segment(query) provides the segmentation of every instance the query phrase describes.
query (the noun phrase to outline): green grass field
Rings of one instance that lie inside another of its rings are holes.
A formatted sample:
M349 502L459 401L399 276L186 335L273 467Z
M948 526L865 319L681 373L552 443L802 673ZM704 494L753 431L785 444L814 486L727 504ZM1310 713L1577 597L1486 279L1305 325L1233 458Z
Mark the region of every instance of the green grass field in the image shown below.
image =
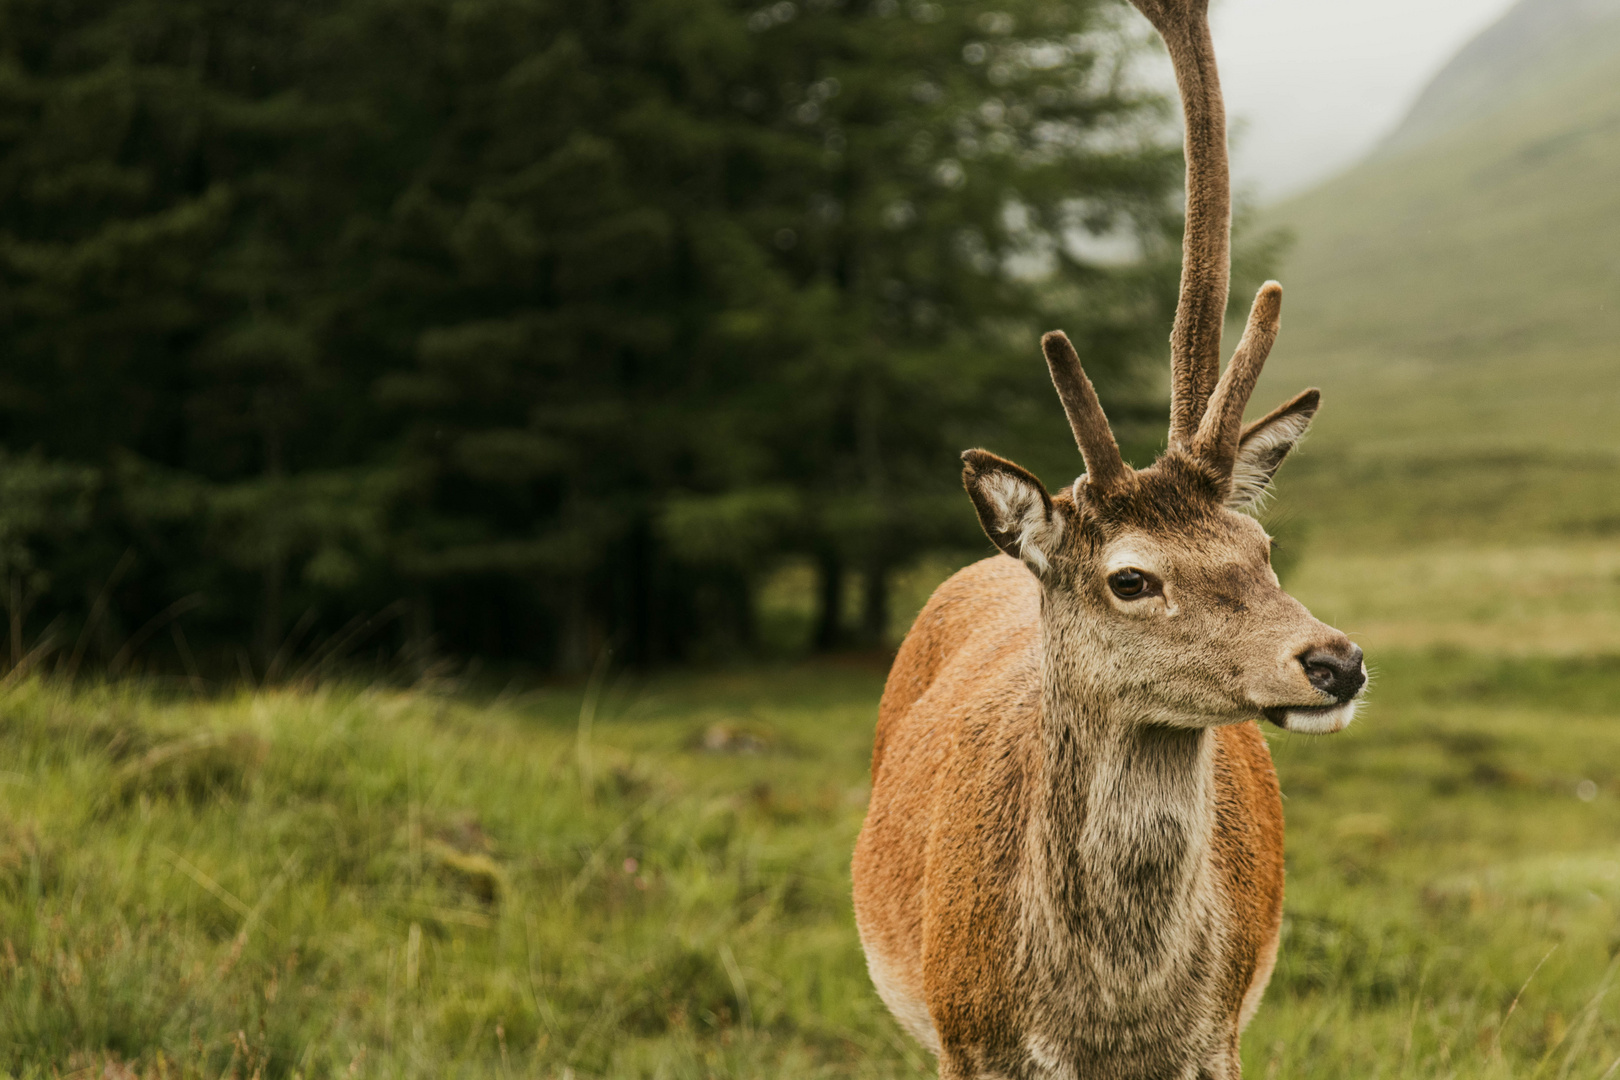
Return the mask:
M899 1033L868 985L849 907L847 861L867 796L866 762L880 671L830 664L637 680L480 700L467 694L336 687L199 700L136 684L75 690L27 680L4 688L0 750L0 1074L15 1076L913 1077L930 1075L927 1056ZM1346 735L1317 739L1271 733L1289 814L1287 924L1277 977L1244 1046L1253 1077L1602 1077L1620 1054L1620 994L1613 993L1620 926L1620 659L1492 656L1440 646L1377 653L1373 704Z

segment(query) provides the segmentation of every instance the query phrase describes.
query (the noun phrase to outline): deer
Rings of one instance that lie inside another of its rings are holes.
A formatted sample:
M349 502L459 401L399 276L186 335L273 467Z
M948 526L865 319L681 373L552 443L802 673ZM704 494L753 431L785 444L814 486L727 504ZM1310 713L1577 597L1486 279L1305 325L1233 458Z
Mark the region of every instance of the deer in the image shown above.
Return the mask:
M1224 112L1205 0L1132 0L1167 43L1185 115L1186 205L1181 282L1171 337L1172 377L1168 445L1149 468L1128 467L1070 339L1056 330L1041 339L1045 359L1083 461L1084 473L1054 495L1029 471L982 448L964 452L964 485L996 555L962 569L933 592L898 650L881 696L872 757L872 792L851 868L856 924L876 991L899 1024L937 1056L940 1078L1222 1079L1240 1076L1240 1034L1257 1009L1277 958L1283 898L1283 820L1279 784L1259 719L1291 732L1330 734L1351 724L1367 682L1362 650L1285 592L1270 564L1271 540L1253 512L1316 414L1321 394L1309 388L1246 426L1242 417L1280 326L1281 286L1261 286L1230 362L1221 372L1221 338L1230 282L1230 187Z

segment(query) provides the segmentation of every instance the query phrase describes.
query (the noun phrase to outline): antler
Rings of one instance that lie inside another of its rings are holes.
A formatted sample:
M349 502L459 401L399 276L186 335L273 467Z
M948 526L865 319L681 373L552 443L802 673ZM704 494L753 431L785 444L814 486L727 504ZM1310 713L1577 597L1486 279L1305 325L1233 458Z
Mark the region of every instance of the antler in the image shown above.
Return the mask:
M1242 416L1279 330L1282 288L1276 281L1268 281L1258 291L1243 335L1230 363L1214 390L1190 448L1193 454L1203 460L1222 477L1231 477L1243 427Z
M1193 453L1221 477L1231 478L1242 433L1242 415L1279 330L1281 287L1274 280L1263 285L1256 297L1246 330L1225 373L1221 374L1219 351L1230 282L1231 197L1224 108L1208 19L1208 0L1131 0L1165 39L1175 72L1184 112L1187 205L1180 292L1172 336L1172 392L1169 446ZM1088 470L1089 482L1106 489L1128 472L1094 390L1066 336L1054 331L1043 338L1043 351Z
M1124 475L1126 468L1107 419L1091 382L1084 372L1072 344L1062 331L1052 331L1042 337L1042 346L1052 378L1087 468L1088 483L1100 489L1111 487Z
M1187 205L1180 295L1172 335L1172 396L1169 441L1171 448L1187 448L1196 433L1220 371L1219 349L1230 278L1230 184L1224 108L1208 20L1208 0L1131 0L1165 39L1177 80L1184 111Z

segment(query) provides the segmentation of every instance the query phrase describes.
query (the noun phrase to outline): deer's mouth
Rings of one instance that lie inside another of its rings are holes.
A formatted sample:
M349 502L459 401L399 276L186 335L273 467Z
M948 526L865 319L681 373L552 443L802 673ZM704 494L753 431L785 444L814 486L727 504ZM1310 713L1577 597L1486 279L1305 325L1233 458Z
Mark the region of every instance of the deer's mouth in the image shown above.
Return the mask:
M1355 716L1358 702L1353 700L1326 706L1275 706L1264 709L1262 714L1268 721L1285 730L1309 734L1328 734L1340 731L1349 726Z

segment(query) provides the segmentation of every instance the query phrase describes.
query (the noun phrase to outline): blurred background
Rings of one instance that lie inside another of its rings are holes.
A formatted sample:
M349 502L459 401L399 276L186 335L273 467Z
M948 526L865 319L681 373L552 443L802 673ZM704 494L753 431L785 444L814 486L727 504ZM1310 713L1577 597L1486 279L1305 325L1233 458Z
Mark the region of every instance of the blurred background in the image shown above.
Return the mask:
M990 551L960 486L959 451L982 444L1063 487L1082 467L1036 348L1042 330L1068 330L1134 463L1149 463L1165 438L1183 162L1168 63L1145 21L1119 0L622 0L19 1L0 3L0 811L0 1076L925 1076L931 1065L889 1020L868 985L848 908L847 857L864 810L871 729L888 657L935 584ZM1243 1051L1251 1076L1613 1077L1620 1063L1620 544L1620 0L1217 0L1213 20L1235 140L1235 317L1266 276L1285 283L1284 326L1253 411L1317 384L1325 405L1265 516L1285 586L1366 648L1376 681L1361 722L1332 740L1268 733L1288 802L1290 899L1277 977Z
M0 552L11 661L254 679L360 660L404 670L475 660L542 673L584 672L604 649L637 666L891 647L941 573L986 550L956 481L958 450L988 444L1063 485L1075 465L1032 341L1052 325L1074 335L1137 461L1150 460L1163 433L1166 337L1176 279L1178 151L1166 64L1143 23L1111 4L1035 8L639 5L629 8L351 1L319 5L22 4L7 10L0 331ZM1616 515L1607 478L1613 386L1602 381L1615 281L1604 78L1612 4L1569 0L1502 10L1497 0L1368 9L1231 0L1216 11L1237 137L1239 301L1266 274L1286 277L1289 323L1262 400L1319 382L1329 401L1312 452L1287 474L1296 556L1408 539L1598 535Z
M1130 76L1148 33L1098 2L1024 9L836 2L583 4L346 2L319 4L40 4L10 8L4 215L3 418L7 588L14 664L48 637L64 662L263 677L338 648L517 662L537 672L583 672L605 648L640 666L889 642L893 576L928 551L982 546L959 493L957 452L980 441L1036 448L1063 462L1062 423L1030 343L1062 314L1126 423L1139 419L1148 450L1162 411L1161 360L1177 275L1179 153L1162 88Z

